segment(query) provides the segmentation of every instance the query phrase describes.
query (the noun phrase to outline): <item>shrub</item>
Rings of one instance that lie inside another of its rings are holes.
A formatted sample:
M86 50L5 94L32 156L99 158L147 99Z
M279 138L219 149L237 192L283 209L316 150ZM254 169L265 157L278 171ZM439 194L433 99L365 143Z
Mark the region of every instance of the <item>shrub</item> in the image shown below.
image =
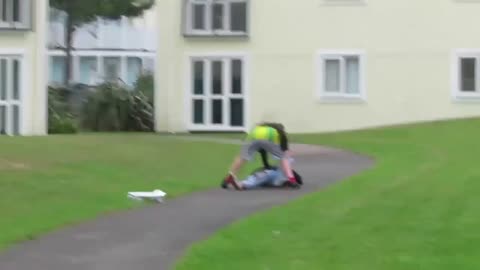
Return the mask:
M118 84L106 83L101 85L95 90L88 95L83 106L81 123L86 130L98 131L153 131L153 108L150 104L147 97L140 91L130 91Z
M88 130L97 131L116 131L125 130L128 116L128 95L127 90L114 84L107 83L100 86L88 95L85 101L82 112L81 117L82 126Z
M131 129L139 131L154 131L154 109L152 103L154 102L141 91L137 91L132 93L132 104L130 113Z
M135 83L134 87L135 91L137 91L143 94L148 100L151 106L153 106L154 102L154 77L152 73L150 72L146 72L141 74Z
M58 88L48 87L48 130L49 134L69 134L78 132L77 124L71 112L67 101L68 99L68 90L64 88Z
M144 73L137 80L132 90L117 83L105 83L96 87L92 87L80 84L59 88L49 87L49 133L76 133L81 126L82 130L104 132L127 131L137 131L150 132L154 130L154 76L150 73Z

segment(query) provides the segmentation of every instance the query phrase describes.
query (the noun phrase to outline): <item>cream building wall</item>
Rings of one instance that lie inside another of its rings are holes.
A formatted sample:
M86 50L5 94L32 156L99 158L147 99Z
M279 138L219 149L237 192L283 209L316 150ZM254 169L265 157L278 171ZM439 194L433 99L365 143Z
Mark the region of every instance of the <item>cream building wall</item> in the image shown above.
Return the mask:
M46 84L48 76L48 61L46 48L47 26L48 20L47 16L48 0L32 0L32 29L26 30L16 30L0 29L0 57L19 57L21 60L19 77L20 75L20 117L19 130L21 135L43 135L47 134L47 105ZM6 116L12 115L11 102L7 104L9 113ZM6 122L10 124L11 120Z
M182 32L182 0L162 0L157 3L159 34L156 105L157 131L188 131L189 110L188 105L188 55L243 53L248 57L247 78L247 127L260 120L278 121L284 123L290 132L319 132L354 129L385 125L449 118L480 116L480 103L478 97L461 99L453 96L453 89L456 85L455 52L462 48L477 55L480 51L480 36L475 34L474 27L480 24L480 2L464 2L453 0L367 0L363 1L347 0L347 4L331 4L337 0L250 0L250 33L248 38L236 37L183 37ZM320 75L317 53L322 50L335 51L361 51L364 58L364 75L365 99L321 99L318 95L318 80Z

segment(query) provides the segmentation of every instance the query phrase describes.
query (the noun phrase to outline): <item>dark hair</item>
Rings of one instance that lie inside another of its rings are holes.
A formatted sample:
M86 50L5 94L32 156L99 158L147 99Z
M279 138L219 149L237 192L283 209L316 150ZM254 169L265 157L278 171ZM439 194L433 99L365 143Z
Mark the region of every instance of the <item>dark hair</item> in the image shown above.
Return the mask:
M262 126L269 126L282 131L285 131L285 126L283 124L279 123L263 122L259 124Z
M298 184L299 183L301 185L303 185L303 180L301 176L302 175L299 175L294 169L293 172L295 178Z

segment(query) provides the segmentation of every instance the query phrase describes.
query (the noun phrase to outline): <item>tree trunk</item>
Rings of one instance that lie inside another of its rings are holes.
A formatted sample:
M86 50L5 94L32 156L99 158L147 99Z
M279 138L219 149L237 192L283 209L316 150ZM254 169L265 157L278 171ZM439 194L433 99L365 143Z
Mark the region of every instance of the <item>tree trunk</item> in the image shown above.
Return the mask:
M73 37L75 29L74 29L72 20L69 14L66 20L66 40L65 44L66 60L65 79L65 82L64 82L66 86L70 86L72 82L73 76L73 69L72 65L73 63L72 59L73 41Z

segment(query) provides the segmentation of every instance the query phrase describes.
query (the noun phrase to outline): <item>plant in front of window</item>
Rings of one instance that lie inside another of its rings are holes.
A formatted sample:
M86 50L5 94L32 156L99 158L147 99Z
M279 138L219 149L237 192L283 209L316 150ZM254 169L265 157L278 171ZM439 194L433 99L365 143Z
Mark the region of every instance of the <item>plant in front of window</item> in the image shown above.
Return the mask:
M134 85L134 89L139 92L147 98L148 103L152 106L154 105L154 76L152 72L142 72L136 81Z
M77 133L78 129L76 121L67 100L68 98L68 94L66 90L61 88L57 88L49 87L48 90L48 134L64 134Z
M132 91L118 84L110 83L106 82L89 93L82 106L81 121L83 129L91 131L106 131L110 132L123 131L134 131L149 132L153 131L154 126L153 107L146 96L140 91L136 89Z
M72 81L72 63L73 37L75 31L84 25L93 22L99 17L106 20L119 20L122 16L131 17L137 17L142 15L144 11L149 10L154 4L156 0L50 0L51 7L64 11L67 14L66 19L65 49L66 54L65 85L71 85Z

